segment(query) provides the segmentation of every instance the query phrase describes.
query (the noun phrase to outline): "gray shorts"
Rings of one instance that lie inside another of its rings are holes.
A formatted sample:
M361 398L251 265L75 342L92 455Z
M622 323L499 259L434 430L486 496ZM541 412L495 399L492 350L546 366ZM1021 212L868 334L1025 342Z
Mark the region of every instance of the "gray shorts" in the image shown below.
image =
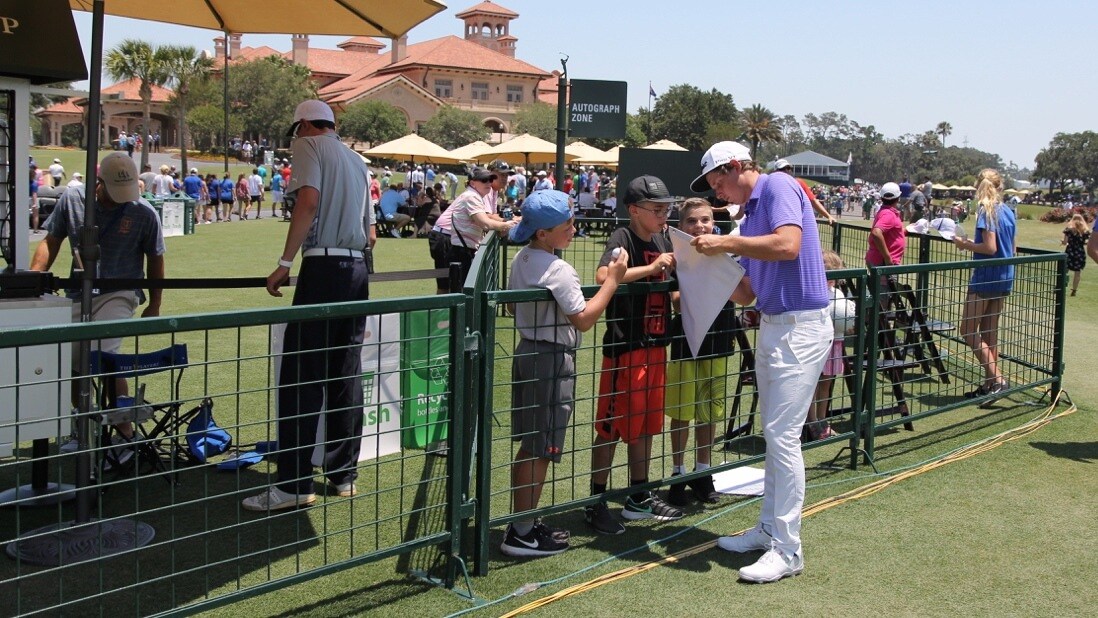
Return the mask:
M521 443L522 448L536 457L547 459L556 463L560 461L564 446L565 432L570 422L574 405L575 375L575 353L573 349L559 344L522 339L517 347L512 365L512 408L511 419L513 440Z
M91 315L92 322L129 319L134 316L139 303L136 293L132 290L118 290L93 297ZM90 349L94 351L98 350L106 352L116 353L121 349L122 338L109 338L98 340L92 340ZM73 323L79 323L81 316L80 300L76 300L73 305L72 316ZM73 342L73 358L76 358L79 342Z

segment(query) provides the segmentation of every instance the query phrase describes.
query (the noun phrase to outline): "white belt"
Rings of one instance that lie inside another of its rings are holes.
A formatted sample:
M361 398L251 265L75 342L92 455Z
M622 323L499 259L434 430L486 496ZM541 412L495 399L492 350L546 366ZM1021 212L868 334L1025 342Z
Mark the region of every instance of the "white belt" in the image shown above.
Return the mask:
M446 230L436 225L432 229L433 232L444 234L448 236L451 234L449 230Z
M774 324L792 324L816 321L821 321L830 315L828 308L786 312L779 314L762 314L762 322Z
M326 256L362 258L364 253L360 250L344 248L312 248L302 252L303 257L309 257Z

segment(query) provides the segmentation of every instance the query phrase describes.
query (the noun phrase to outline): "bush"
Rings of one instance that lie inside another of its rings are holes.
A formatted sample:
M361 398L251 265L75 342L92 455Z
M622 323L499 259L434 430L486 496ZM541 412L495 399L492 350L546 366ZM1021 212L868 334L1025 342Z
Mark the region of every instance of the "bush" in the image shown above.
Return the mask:
M1098 215L1098 207L1087 207L1077 206L1070 209L1060 208L1055 208L1050 210L1041 216L1040 221L1048 223L1063 223L1069 221L1074 214L1081 214L1088 223L1092 223Z

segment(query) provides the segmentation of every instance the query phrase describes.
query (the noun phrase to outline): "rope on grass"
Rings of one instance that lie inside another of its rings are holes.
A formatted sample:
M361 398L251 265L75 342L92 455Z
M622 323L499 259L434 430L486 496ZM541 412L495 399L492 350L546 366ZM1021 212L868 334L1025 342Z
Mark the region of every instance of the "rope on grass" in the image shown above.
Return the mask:
M896 483L953 463L988 452L1004 444L1032 434L1053 421L1076 412L1078 407L1073 403L1060 414L1052 414L1064 394L1063 390L1040 415L1018 427L1006 430L994 436L966 445L923 464L832 497L822 500L803 509L803 517L809 517L845 503L870 496ZM625 568L567 588L522 606L505 614L500 618L511 618L542 608L556 601L583 593L651 570L660 566L676 563L714 547L716 540L685 549L657 560ZM528 584L522 588L523 594L538 589L539 584Z

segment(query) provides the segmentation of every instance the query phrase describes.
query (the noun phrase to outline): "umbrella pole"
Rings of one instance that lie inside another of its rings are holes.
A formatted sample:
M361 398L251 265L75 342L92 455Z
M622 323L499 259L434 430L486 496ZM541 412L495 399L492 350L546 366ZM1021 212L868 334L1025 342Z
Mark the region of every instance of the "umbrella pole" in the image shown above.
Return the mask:
M111 554L129 551L148 544L155 534L152 527L139 521L126 519L95 520L90 517L91 503L96 489L91 483L92 453L90 449L92 397L89 364L91 340L79 341L76 363L79 368L77 434L79 447L76 453L76 521L59 522L25 532L22 537L5 547L8 555L23 563L50 566L65 565L102 558ZM81 296L81 323L91 322L92 292L99 252L98 233L95 223L97 168L101 126L100 109L104 12L104 0L94 0L92 19L91 69L89 77L89 114L86 171L84 224L80 233L80 257L83 266Z
M229 139L229 97L228 93L229 49L229 33L226 29L223 33L224 38L223 51L223 109L224 119L223 144L224 173L229 173L229 157L228 153Z

